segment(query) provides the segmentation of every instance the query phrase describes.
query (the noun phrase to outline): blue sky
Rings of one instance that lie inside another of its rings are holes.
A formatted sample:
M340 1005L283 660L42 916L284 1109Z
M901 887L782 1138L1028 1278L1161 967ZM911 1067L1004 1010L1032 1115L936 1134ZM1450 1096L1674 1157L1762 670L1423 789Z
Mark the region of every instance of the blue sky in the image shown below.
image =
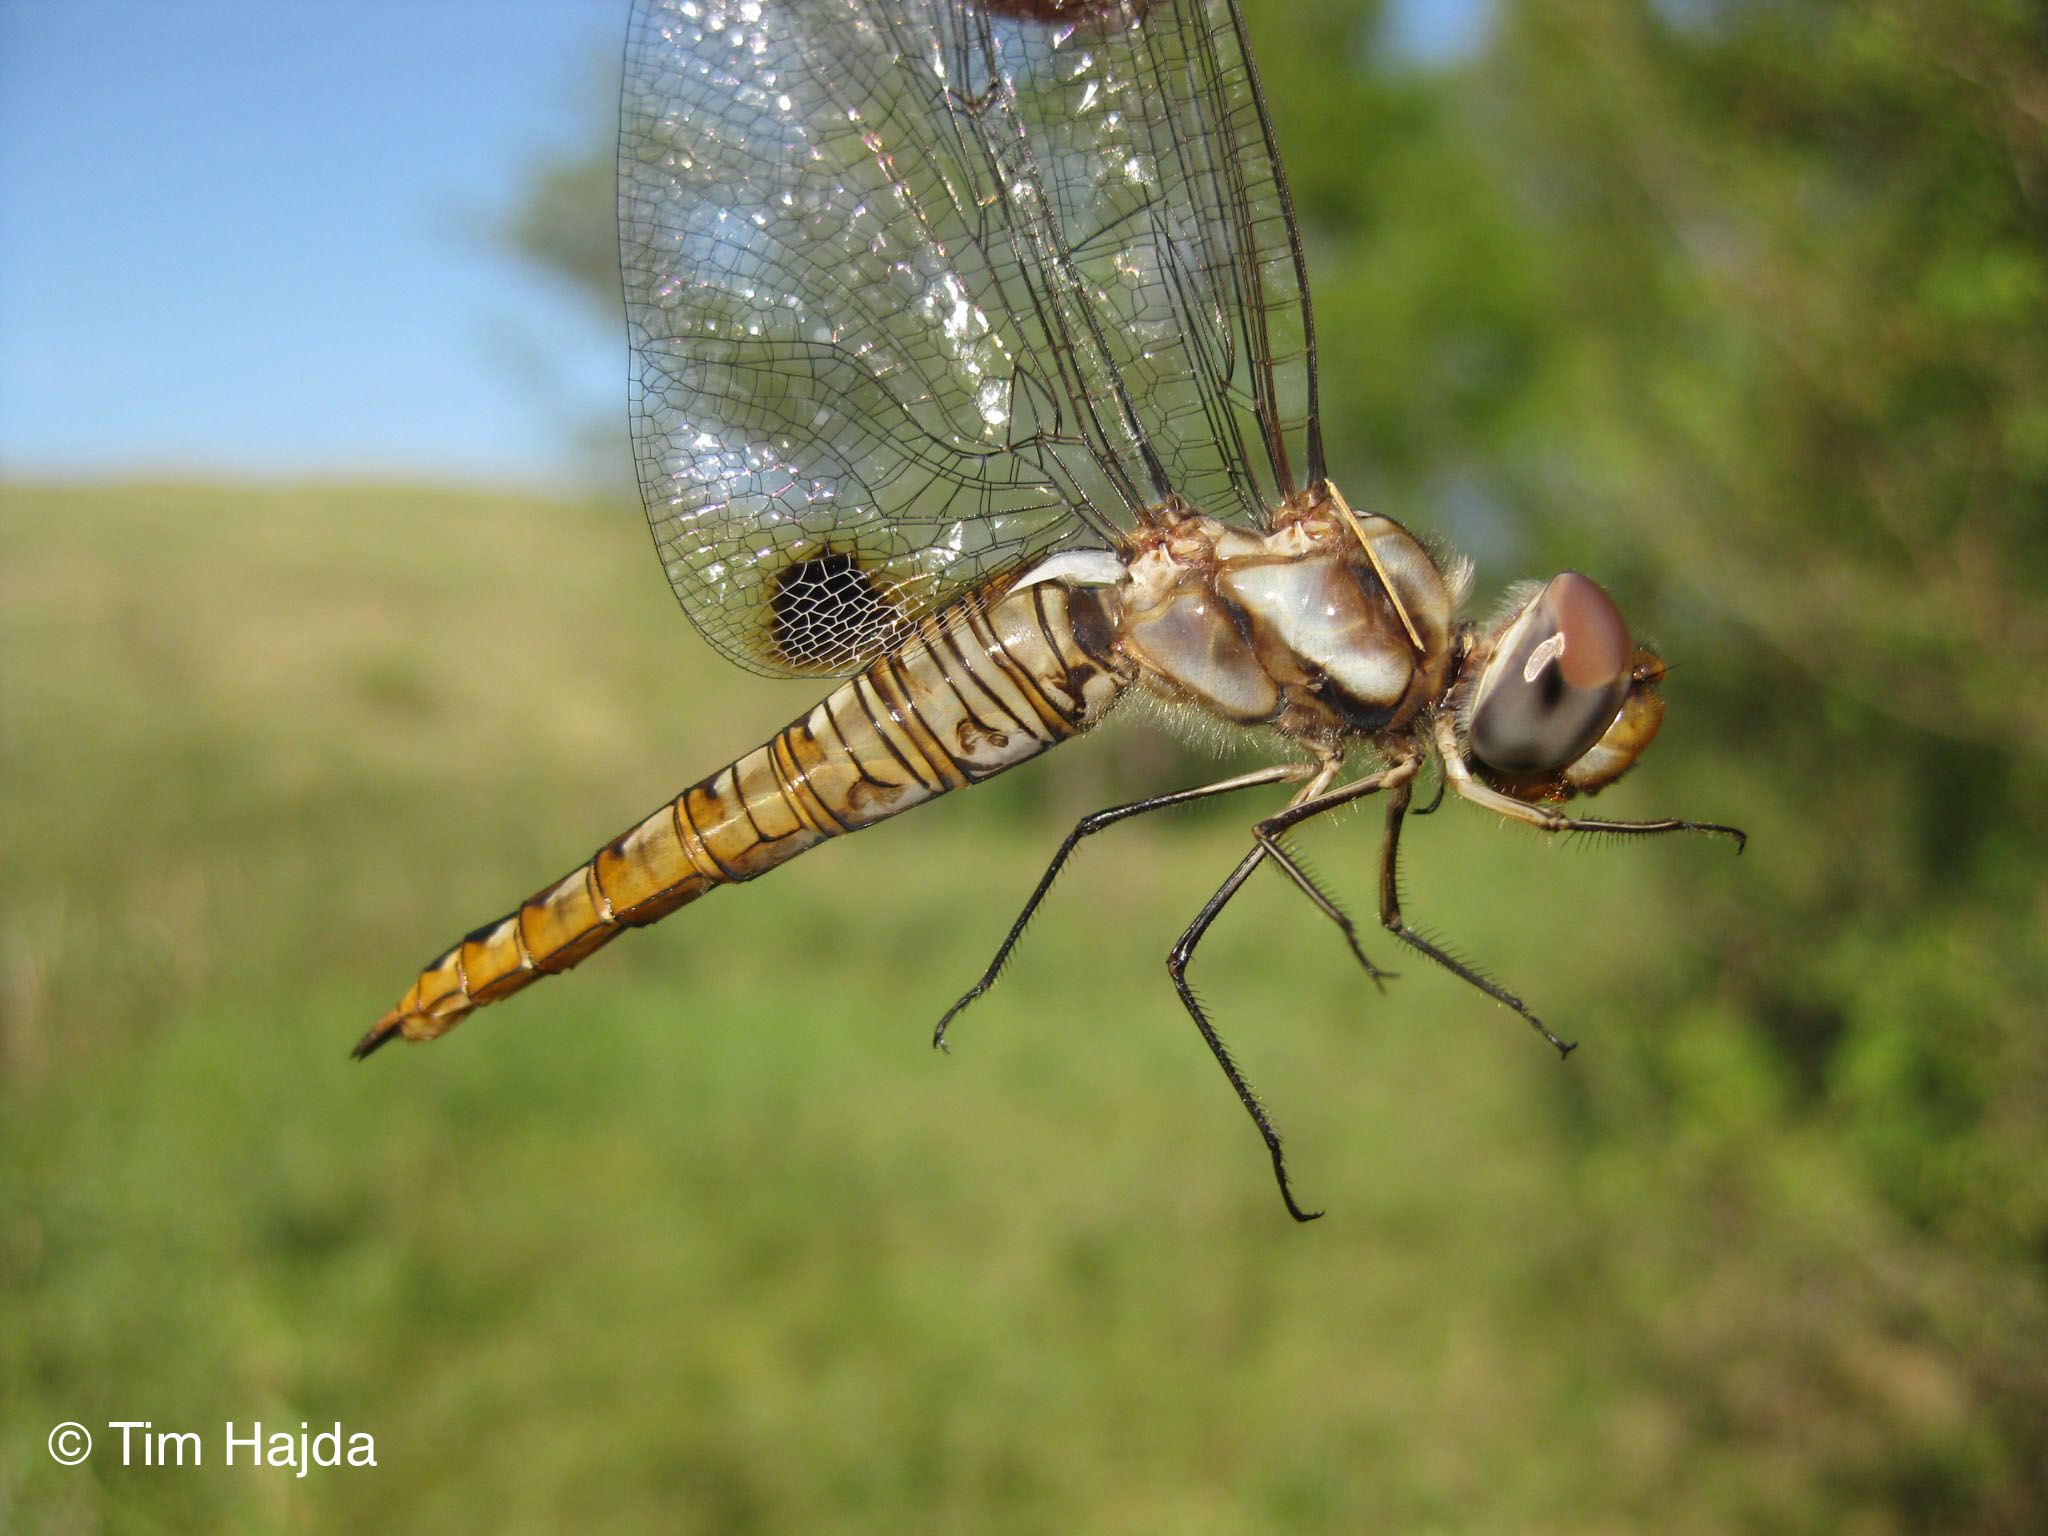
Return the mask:
M488 231L516 202L523 172L550 149L580 149L610 110L626 0L125 0L117 6L68 0L0 0L0 476L399 474L525 485L572 482L582 468L576 429L624 409L624 340L578 297L499 254ZM1472 44L1487 0L1401 0L1387 34L1406 53L1432 59Z
M512 0L456 5L434 0L125 0L119 7L62 0L0 0L0 472L18 474L398 472L517 483L571 472L575 446L563 418L624 401L624 343L574 296L497 254L488 232L537 154L586 143L623 37L623 0Z

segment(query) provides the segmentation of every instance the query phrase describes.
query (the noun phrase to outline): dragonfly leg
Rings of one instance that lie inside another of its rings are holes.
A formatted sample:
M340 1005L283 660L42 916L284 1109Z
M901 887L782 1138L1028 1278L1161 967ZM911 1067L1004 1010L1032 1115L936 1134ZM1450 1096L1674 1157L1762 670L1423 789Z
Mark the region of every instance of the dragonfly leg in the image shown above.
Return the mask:
M1423 816L1434 814L1443 801L1448 784L1448 775L1439 764L1439 768L1434 792L1427 805L1414 806L1408 814Z
M1294 1197L1288 1176L1281 1141L1263 1104L1206 1015L1185 975L1194 951L1219 914L1268 855L1269 849L1262 843L1251 850L1206 903L1168 955L1167 967L1176 992L1267 1146L1282 1199L1290 1215L1300 1223L1316 1219L1323 1213L1303 1210ZM1318 766L1314 779L1299 792L1283 816L1318 800L1339 770L1340 760L1330 759Z
M1300 1223L1316 1219L1324 1213L1304 1210L1294 1198L1287 1172L1281 1140L1263 1104L1208 1019L1186 978L1186 968L1194 949L1217 916L1268 853L1262 845L1250 851L1206 904L1168 956L1167 967L1178 995L1267 1146L1282 1199L1290 1215Z
M1370 775L1328 793L1298 801L1281 813L1254 826L1254 835L1263 850L1325 916L1338 926L1358 962L1378 986L1393 975L1380 969L1364 952L1354 922L1279 841L1282 833L1303 822L1367 795L1410 782L1419 767L1419 759L1409 758L1396 762L1380 773Z
M1522 1000L1477 970L1453 956L1407 925L1401 911L1398 888L1398 856L1400 829L1409 804L1410 788L1405 782L1393 788L1387 807L1387 827L1382 854L1380 884L1380 915L1382 925L1397 938L1519 1015L1564 1057L1577 1047L1553 1034Z
M1735 840L1738 854L1746 847L1746 834L1736 827L1668 818L1644 821L1570 817L1550 806L1523 802L1476 781L1460 752L1451 721L1447 715L1437 722L1437 739L1445 775L1451 787L1462 799L1549 833L1599 833L1640 836L1693 831Z
M956 1015L994 986L1029 923L1070 856L1082 840L1127 818L1240 790L1278 783L1296 782L1318 771L1310 764L1284 764L1209 784L1185 789L1098 811L1082 819L1065 838L981 977L946 1012L934 1030L933 1045L943 1051L947 1029Z

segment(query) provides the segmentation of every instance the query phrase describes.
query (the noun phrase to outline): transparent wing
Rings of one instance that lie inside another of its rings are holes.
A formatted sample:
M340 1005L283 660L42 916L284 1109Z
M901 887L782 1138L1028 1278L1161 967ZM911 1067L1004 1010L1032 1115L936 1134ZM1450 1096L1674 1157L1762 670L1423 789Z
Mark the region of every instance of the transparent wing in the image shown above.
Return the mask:
M1308 304L1286 193L1232 0L638 0L629 38L619 155L622 256L634 357L633 434L642 492L668 574L687 612L719 650L755 669L830 674L858 668L931 607L1064 541L1111 545L1168 496L1254 526L1289 495L1321 478Z

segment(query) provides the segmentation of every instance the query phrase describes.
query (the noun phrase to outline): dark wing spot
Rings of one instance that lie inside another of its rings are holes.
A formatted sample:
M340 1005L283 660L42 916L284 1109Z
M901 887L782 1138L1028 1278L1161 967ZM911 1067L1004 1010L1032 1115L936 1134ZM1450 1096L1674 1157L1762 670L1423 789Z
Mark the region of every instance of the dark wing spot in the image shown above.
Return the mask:
M877 639L894 628L898 613L888 594L852 555L834 550L787 565L774 578L770 599L771 637L777 656L792 669L816 673L838 672L869 652Z
M1152 0L970 0L969 7L1001 19L1062 27L1077 27L1100 33L1110 33L1142 22Z

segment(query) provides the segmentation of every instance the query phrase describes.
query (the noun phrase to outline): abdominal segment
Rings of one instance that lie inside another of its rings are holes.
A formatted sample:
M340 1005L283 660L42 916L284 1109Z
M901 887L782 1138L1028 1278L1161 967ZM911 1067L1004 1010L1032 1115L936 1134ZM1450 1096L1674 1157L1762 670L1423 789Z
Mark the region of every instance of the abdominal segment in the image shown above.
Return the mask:
M718 885L752 879L825 839L866 826L1030 758L1098 721L1126 684L1075 641L1066 587L1044 581L998 598L980 593L925 620L906 645L874 662L765 744L692 787L513 912L477 930L426 966L403 999L354 1048L361 1057L396 1036L422 1041L446 1032L475 1009L576 964L628 928L650 924Z

